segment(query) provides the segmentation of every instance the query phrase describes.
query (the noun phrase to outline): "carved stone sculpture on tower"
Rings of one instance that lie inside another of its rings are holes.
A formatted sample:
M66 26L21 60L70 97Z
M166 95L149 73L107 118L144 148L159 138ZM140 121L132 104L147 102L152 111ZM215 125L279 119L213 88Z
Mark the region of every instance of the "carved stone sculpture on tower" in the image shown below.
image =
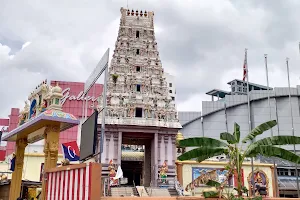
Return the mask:
M155 37L153 19L154 15L153 12L139 12L136 16L136 12L121 8L121 13L120 26L114 52L112 57L111 66L109 66L109 72L107 86L107 101L106 124L120 124L154 126L158 126L174 128L182 128L177 118L172 116L176 116L176 111L175 104L170 104L169 93L166 80L163 77L163 70L161 61L159 57L157 43ZM99 99L98 109L103 109L102 96ZM152 106L152 99L155 99ZM103 116L99 115L100 119Z

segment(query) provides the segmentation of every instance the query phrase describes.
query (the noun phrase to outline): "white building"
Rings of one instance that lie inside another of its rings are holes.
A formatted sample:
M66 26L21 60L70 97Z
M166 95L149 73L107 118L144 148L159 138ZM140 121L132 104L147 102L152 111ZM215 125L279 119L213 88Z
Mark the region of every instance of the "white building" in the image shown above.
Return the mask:
M172 75L166 72L164 72L164 76L166 79L169 90L168 89L169 94L173 101L176 101L176 93L175 80L175 76Z

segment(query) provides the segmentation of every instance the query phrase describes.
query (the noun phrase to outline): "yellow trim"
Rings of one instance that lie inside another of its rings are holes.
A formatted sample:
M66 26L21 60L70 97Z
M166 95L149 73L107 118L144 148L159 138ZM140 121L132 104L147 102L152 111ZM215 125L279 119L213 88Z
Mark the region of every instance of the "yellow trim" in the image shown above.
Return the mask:
M42 153L25 153L25 156L30 157L44 157L44 154ZM63 155L62 154L58 154L58 157L63 157Z
M200 163L196 161L178 161L177 159L176 163L179 164L185 164L202 165L227 165L228 163L229 162L217 161L204 161ZM252 165L256 166L265 167L272 167L273 165L274 164L260 163L255 163ZM251 166L251 163L243 163L243 166Z

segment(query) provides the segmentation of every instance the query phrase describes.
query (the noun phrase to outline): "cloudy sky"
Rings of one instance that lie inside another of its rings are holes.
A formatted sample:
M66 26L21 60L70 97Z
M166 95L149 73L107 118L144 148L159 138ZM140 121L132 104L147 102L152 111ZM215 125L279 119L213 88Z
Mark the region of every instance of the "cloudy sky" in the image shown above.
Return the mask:
M291 84L294 88L300 81L300 58L298 48L300 37L299 11L300 5L300 0L150 0L128 0L129 9L141 9L155 12L155 30L162 63L166 71L176 76L177 98L178 110L201 111L201 102L211 98L204 93L214 88L229 90L227 82L236 78L242 79L242 68L244 56L244 49L248 47L249 81L265 85L264 53L268 54L270 86L287 86L285 58L290 57ZM38 83L45 79L52 80L85 81L105 51L109 47L113 49L117 37L120 15L120 7L127 7L127 0L62 0L58 1L48 0L33 0L29 1L9 0L0 0L0 117L7 117L10 107L23 107L23 103L27 96Z

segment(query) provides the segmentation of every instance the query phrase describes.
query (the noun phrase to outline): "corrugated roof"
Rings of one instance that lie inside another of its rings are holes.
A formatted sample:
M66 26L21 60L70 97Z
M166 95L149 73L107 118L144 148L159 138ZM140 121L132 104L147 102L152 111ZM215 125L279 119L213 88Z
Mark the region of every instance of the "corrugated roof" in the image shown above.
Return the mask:
M278 178L278 185L280 190L297 190L297 185L296 178L293 178L286 177L282 178Z
M263 163L273 163L275 160L275 164L279 167L295 167L295 164L293 163L279 158L273 157L270 158L262 156L258 156L258 159L260 159L260 162Z

